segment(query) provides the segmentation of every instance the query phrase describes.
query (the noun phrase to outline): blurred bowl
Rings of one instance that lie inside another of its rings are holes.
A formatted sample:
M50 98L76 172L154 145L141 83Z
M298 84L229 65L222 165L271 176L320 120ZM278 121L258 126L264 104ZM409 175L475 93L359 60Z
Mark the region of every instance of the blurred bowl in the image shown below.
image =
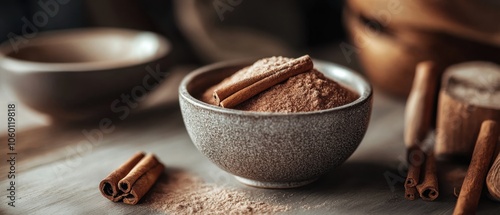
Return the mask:
M205 103L198 99L205 90L242 68L252 63L239 61L218 63L200 68L184 78L179 89L179 96L182 115L188 132L193 142L200 152L221 168L234 175L241 182L248 185L267 188L287 188L301 186L312 182L322 175L343 163L356 149L363 138L369 122L372 104L372 90L370 84L358 74L346 68L327 62L315 61L315 68L324 73L328 77L358 93L360 97L353 102L336 108L309 112L287 113L276 113L256 112L222 108Z
M500 62L500 47L480 41L468 39L464 36L434 29L418 28L422 26L398 25L403 19L403 13L386 16L386 24L376 18L377 12L388 12L387 5L394 1L385 0L369 1L349 0L344 11L344 21L348 32L355 47L364 70L375 87L381 89L390 94L401 97L407 96L411 88L416 65L421 61L430 60L434 61L439 68L440 74L436 75L441 76L447 66L461 62L478 60ZM375 10L368 7L376 2L383 4L385 8L379 7ZM420 19L414 19L416 23Z
M145 80L148 75L147 66L151 66L150 71L156 71L156 66L165 63L164 59L170 51L170 43L160 35L150 32L110 28L89 28L47 32L39 34L18 47L11 45L8 41L0 47L0 71L4 81L3 86L23 103L35 110L48 115L55 120L69 121L86 119L107 115L120 109L118 105L111 107L114 101L122 101L120 95L133 93L134 89L143 93L143 89L133 88L148 83L159 82L158 76Z

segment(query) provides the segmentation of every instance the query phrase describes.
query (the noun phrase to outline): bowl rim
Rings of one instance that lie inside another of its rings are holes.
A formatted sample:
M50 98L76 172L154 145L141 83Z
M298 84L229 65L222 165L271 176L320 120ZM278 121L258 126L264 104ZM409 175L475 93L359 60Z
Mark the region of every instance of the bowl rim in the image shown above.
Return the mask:
M201 74L210 72L216 69L241 65L251 65L256 59L251 60L247 59L241 60L237 60L225 61L211 64L201 67L193 71L184 77L179 87L179 95L191 104L201 108L221 113L230 114L249 116L296 116L320 114L339 111L354 108L362 105L372 99L373 89L369 81L361 75L353 70L335 63L325 61L321 60L313 59L314 65L319 65L339 68L339 69L343 70L362 82L361 84L366 86L362 93L355 91L361 95L355 100L347 104L328 109L304 112L294 112L290 113L276 112L269 112L247 111L221 107L209 104L197 99L188 92L187 87L189 83Z
M109 70L130 67L156 61L164 57L170 53L172 49L171 43L164 37L154 32L149 31L128 29L124 28L102 27L90 27L88 28L79 28L47 31L38 33L34 38L30 38L28 45L22 45L21 49L24 48L37 45L47 41L56 41L61 38L69 36L72 37L76 35L81 36L85 36L96 37L92 34L118 35L128 37L143 34L150 36L159 42L158 49L152 55L139 59L121 58L119 57L115 59L103 61L73 62L43 62L31 61L10 57L7 55L15 51L8 40L0 44L0 67L8 70L12 72L23 73L50 72L79 72L92 71Z

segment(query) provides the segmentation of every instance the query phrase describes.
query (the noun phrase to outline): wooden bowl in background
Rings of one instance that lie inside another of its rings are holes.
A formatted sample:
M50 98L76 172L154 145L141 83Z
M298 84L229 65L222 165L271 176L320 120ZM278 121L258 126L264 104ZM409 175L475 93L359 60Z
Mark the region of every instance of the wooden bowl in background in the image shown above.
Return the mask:
M391 14L388 9L390 1L362 1L352 0L348 1L344 13L344 21L352 42L356 47L362 65L367 75L376 87L396 96L403 97L407 96L412 85L416 64L424 60L434 60L443 72L448 65L466 61L478 60L500 62L500 46L495 39L495 35L486 36L482 33L477 31L481 29L495 32L495 29L487 29L484 23L479 27L469 29L470 32L477 32L473 35L461 30L467 24L462 24L460 28L454 27L438 29L435 25L425 25L428 19L424 18L421 25L417 17L426 13L412 12L408 16L414 16L414 19L404 18L404 14ZM440 22L444 26L452 22L450 18ZM384 22L380 20L381 14L387 15ZM401 5L408 10L411 5ZM385 10L381 5L386 5ZM491 43L484 42L491 41Z

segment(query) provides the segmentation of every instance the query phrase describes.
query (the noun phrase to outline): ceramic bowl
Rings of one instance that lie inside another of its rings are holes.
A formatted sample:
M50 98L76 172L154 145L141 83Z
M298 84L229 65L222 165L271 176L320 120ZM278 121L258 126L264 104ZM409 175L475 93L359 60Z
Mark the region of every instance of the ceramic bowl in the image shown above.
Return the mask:
M251 63L239 61L219 63L203 67L193 72L184 78L179 89L179 97L182 114L188 133L197 149L219 167L232 174L241 182L248 185L267 188L288 188L301 186L312 182L322 175L343 163L356 149L363 138L369 123L372 104L372 89L370 84L360 75L348 69L332 63L314 61L316 69L324 73L326 77L330 78L358 93L360 97L353 102L339 107L318 111L294 113L272 113L245 111L223 108L205 103L197 99L204 90Z
M122 101L121 95L128 96L131 101L135 93L138 98L156 82L160 81L159 74L155 75L151 72L157 72L158 66L164 67L166 57L170 50L170 44L166 39L154 33L150 32L111 28L87 28L40 33L26 43L11 45L8 41L0 47L0 71L5 89L12 94L18 100L35 110L48 115L54 120L80 120L108 114L114 111L121 114L127 106Z

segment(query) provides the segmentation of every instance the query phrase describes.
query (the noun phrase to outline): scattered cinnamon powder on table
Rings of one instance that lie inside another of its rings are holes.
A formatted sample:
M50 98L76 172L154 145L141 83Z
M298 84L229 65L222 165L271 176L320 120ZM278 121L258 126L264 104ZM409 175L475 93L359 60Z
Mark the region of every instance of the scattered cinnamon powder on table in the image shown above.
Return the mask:
M164 212L170 214L274 214L287 211L291 208L289 206L260 201L253 201L248 198L245 192L239 191L235 189L231 188L203 182L203 180L184 171L177 170L169 172L161 178L153 188L144 203L149 205L155 210L159 212Z
M285 113L314 111L332 108L346 104L356 100L359 96L355 93L332 80L327 78L319 71L313 69L304 73L291 77L285 81L270 88L260 93L233 108L248 111L271 112L281 112ZM221 87L226 86L241 80L264 73L290 61L290 58L280 57L272 57L259 60L252 65L242 69L224 80L220 83L208 89L202 96L201 100L210 104L216 105L213 95L214 90Z

